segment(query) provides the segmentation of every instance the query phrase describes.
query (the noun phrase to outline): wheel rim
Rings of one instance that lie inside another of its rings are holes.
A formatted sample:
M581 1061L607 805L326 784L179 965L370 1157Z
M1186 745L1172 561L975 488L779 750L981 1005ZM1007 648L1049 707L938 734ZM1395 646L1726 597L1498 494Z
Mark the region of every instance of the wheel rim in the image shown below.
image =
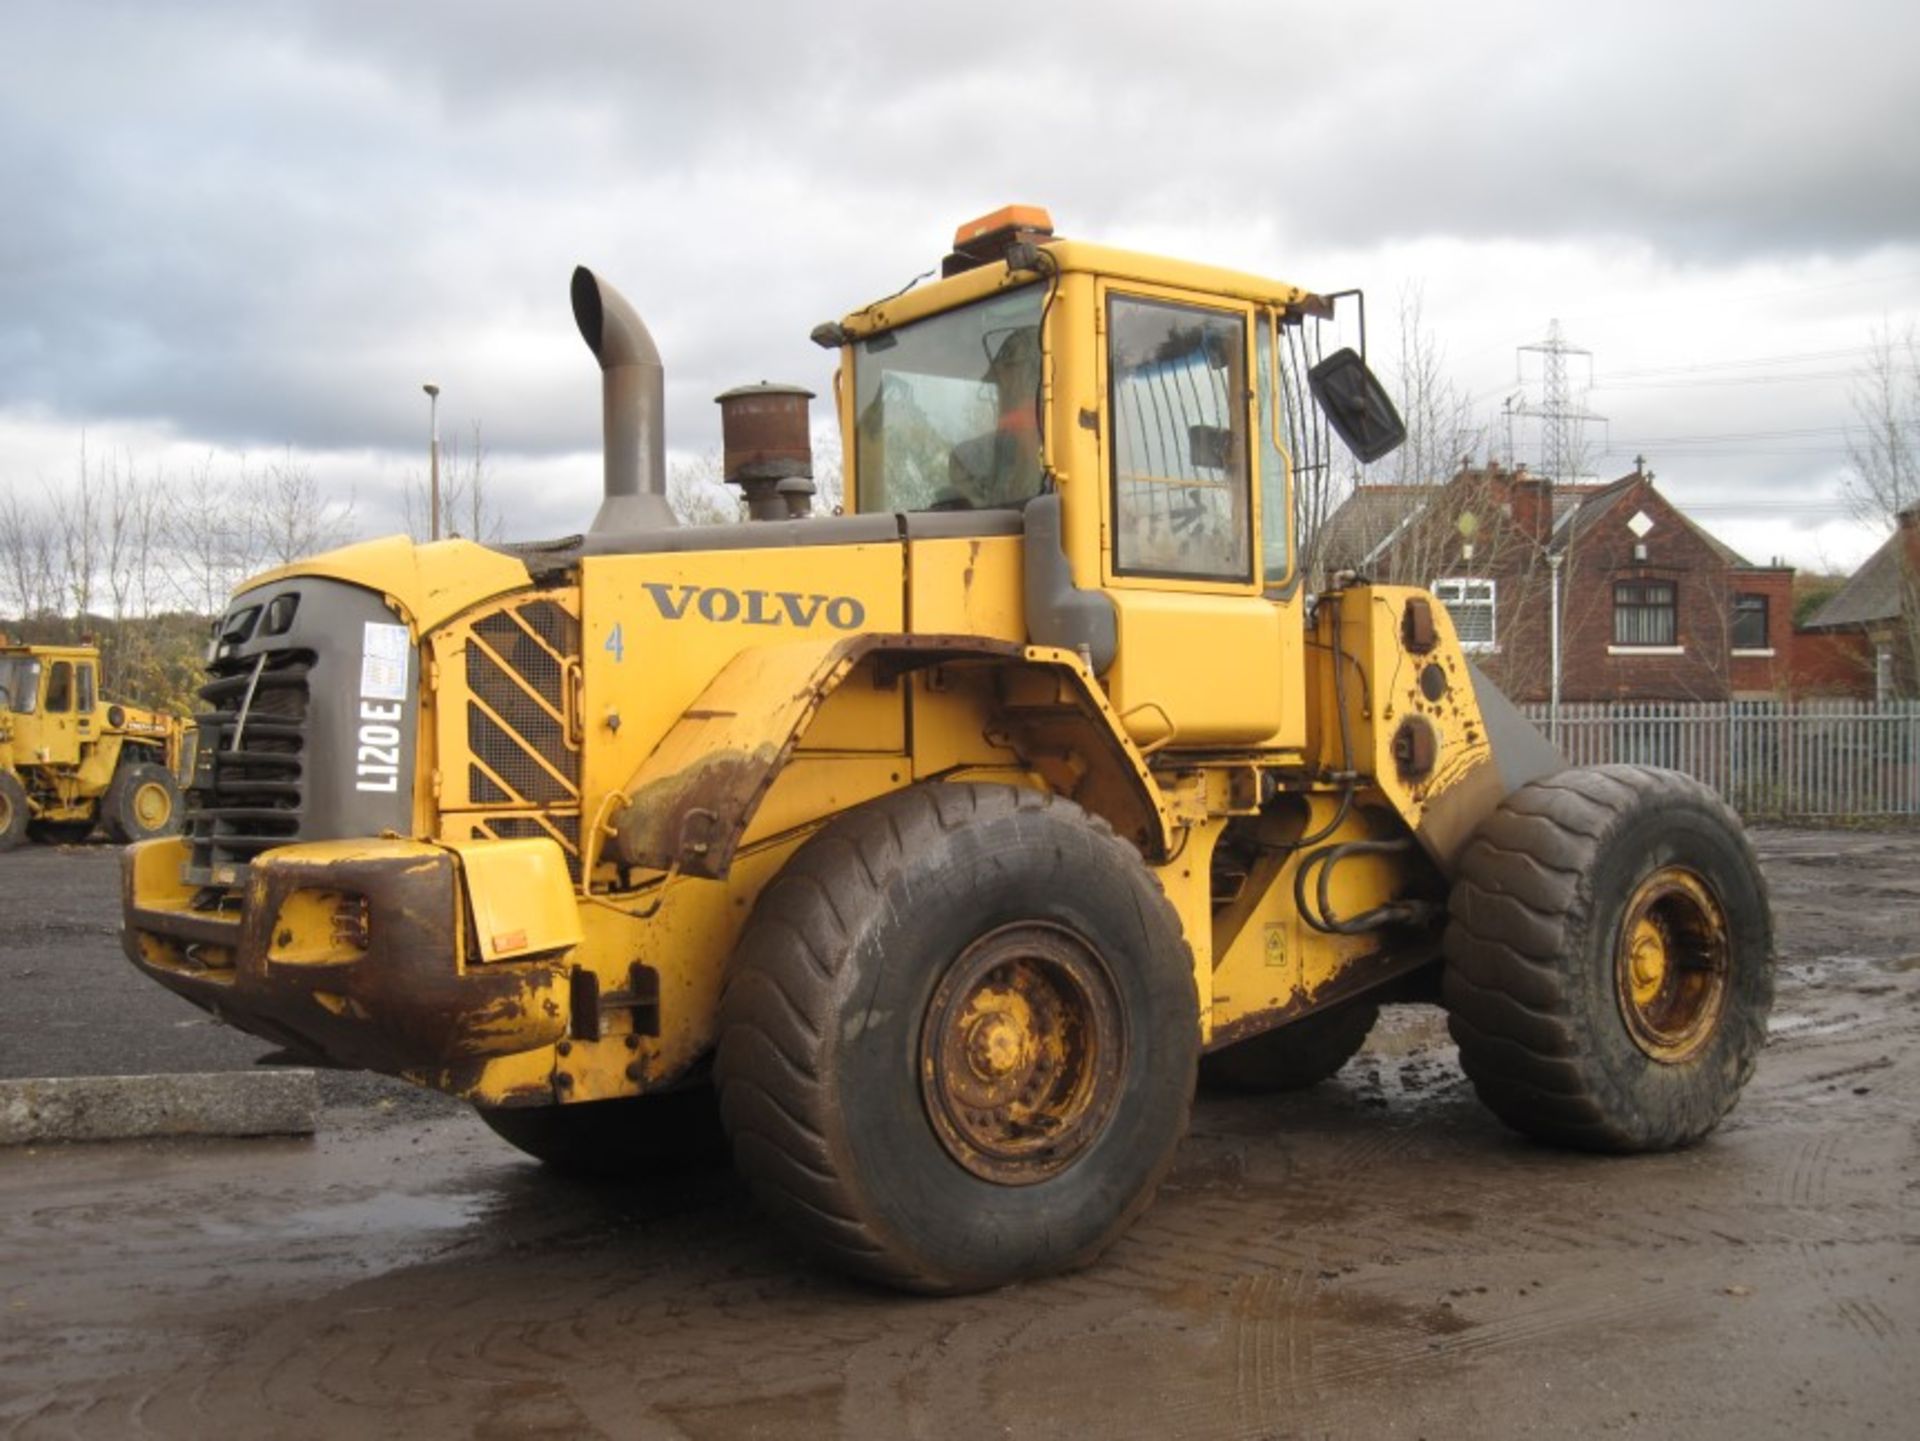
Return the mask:
M996 930L972 943L950 966L931 999L921 1036L920 1067L923 1098L937 1138L955 1161L971 1173L999 1184L1022 1185L1044 1181L1066 1169L1096 1139L1111 1115L1125 1063L1126 1036L1112 979L1097 952L1077 934L1043 923L1021 923Z
M164 786L156 782L144 782L135 791L132 798L132 811L137 822L144 830L155 830L165 826L170 817L172 808L171 797Z
M1671 866L1654 871L1635 888L1623 916L1616 947L1616 988L1621 1012L1634 1042L1652 1059L1671 1064L1686 1061L1698 1053L1713 1035L1725 1007L1730 969L1730 945L1725 913L1716 895L1700 875L1683 867Z

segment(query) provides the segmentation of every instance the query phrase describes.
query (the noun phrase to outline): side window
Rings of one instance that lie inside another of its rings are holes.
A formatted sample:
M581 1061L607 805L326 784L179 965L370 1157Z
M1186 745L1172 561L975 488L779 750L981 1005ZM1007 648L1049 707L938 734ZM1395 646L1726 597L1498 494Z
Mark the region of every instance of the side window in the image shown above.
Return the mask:
M78 690L78 699L76 708L80 713L89 714L94 710L96 702L95 685L95 670L93 665L84 663L77 668Z
M47 686L46 709L48 713L63 713L72 711L73 689L72 664L66 660L52 663Z
M1268 587L1284 585L1293 570L1292 543L1294 525L1290 510L1291 483L1291 457L1282 449L1283 411L1293 399L1285 394L1286 376L1276 370L1275 335L1277 316L1271 310L1259 318L1256 329L1257 338L1259 462L1263 580Z
M1109 310L1115 568L1119 573L1236 581L1252 578L1247 420L1246 329L1241 316L1166 302L1114 295Z

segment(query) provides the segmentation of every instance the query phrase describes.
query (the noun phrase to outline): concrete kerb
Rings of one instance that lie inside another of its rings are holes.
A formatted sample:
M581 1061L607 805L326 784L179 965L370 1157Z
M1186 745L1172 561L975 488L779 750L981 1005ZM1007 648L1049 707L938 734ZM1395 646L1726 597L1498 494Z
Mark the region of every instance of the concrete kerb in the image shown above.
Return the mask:
M238 1072L0 1080L0 1145L191 1136L266 1136L311 1135L316 1129L320 1095L313 1070L279 1069Z

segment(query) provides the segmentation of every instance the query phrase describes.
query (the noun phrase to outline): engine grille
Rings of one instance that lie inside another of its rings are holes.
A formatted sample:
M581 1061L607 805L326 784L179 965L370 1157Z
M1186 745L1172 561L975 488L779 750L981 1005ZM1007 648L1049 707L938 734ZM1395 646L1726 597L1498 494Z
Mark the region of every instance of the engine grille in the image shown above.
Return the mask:
M216 662L211 668L213 678L198 691L208 709L195 717L199 732L194 775L187 796L187 827L194 870L201 872L246 865L260 852L298 839L303 813L309 695L308 677L316 656L309 650L287 649Z
M494 837L548 836L560 842L577 880L579 869L580 753L577 738L569 733L569 675L577 675L580 637L578 618L557 602L543 597L508 606L475 621L465 651L465 678L469 696L466 723L470 759L466 769L466 806L542 812L534 815L488 817L480 823Z

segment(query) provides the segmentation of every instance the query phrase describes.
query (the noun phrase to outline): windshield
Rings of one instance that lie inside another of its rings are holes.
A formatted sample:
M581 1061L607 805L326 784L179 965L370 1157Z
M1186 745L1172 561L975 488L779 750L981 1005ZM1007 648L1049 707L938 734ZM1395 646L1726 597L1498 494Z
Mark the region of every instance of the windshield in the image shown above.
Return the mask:
M0 657L0 705L21 714L31 714L36 710L40 668L40 664L35 658L16 656L12 657Z
M1037 409L1041 371L1040 325L1044 288L1029 285L859 341L853 349L858 510L868 512L1009 507L1022 505L1040 492L1042 475Z

